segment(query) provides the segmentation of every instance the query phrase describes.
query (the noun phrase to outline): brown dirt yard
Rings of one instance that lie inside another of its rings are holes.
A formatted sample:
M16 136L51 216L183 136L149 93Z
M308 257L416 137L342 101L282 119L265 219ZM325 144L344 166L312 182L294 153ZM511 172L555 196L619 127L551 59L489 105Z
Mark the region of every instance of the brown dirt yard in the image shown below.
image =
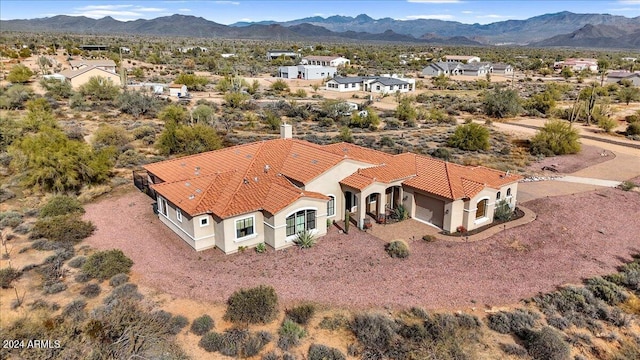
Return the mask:
M86 206L85 218L94 222L98 230L85 242L98 249L121 248L135 263L133 270L141 284L178 297L222 304L234 290L265 284L274 286L284 304L308 301L349 308L421 306L430 309L456 309L473 307L506 305L554 289L560 285L579 282L584 278L610 273L624 261L630 260L632 254L640 253L640 193L607 188L584 193L533 200L524 204L538 214L538 218L528 225L507 230L485 240L471 243L440 241L429 243L418 240L410 241L411 255L406 259L392 259L384 251L384 242L366 233L353 230L350 235L341 234L334 228L311 249L303 250L295 248L258 254L251 250L228 256L214 249L197 253L161 223L152 212L151 199L136 190L106 197Z

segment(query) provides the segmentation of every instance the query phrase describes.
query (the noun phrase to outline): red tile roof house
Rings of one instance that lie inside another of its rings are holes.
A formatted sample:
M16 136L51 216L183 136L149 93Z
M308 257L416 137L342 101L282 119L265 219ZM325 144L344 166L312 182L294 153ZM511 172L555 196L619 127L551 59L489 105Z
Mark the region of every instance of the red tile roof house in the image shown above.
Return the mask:
M470 230L491 223L497 200L505 200L515 207L519 176L483 167L463 166L411 153L393 155L347 143L339 143L323 146L292 138L291 125L286 124L281 127L281 138L251 143L146 165L148 179L156 194L160 220L197 251L215 247L228 254L237 252L240 247L252 247L263 242L276 249L291 246L298 233L307 230L318 236L325 235L331 220L343 220L348 209L360 228L364 226L366 214L376 217L402 204L413 218L451 232L461 225Z

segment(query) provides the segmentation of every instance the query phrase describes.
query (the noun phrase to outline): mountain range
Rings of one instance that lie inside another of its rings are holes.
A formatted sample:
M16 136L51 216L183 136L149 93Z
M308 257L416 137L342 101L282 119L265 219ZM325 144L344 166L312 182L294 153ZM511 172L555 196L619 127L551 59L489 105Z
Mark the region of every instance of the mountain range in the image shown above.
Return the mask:
M430 19L398 20L388 18L374 19L364 14L353 17L346 16L312 17L284 22L267 21L252 23L241 22L229 25L223 25L195 16L175 15L146 20L121 21L108 17L97 19L61 15L46 18L19 20L0 20L0 31L47 32L59 32L93 34L134 34L145 35L253 39L266 39L286 41L367 41L414 42L455 45L492 45L509 44L516 45L609 48L621 48L636 49L640 47L640 17L630 18L605 14L576 14L569 11L533 17L525 20L511 20L482 25Z

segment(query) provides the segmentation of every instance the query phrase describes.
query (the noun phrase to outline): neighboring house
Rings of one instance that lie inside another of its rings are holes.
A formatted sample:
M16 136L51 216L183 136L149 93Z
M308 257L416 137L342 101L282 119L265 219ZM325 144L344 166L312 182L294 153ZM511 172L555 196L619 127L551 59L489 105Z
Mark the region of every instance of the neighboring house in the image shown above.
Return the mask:
M93 66L83 67L78 70L73 70L69 69L62 71L58 74L64 76L66 80L70 82L73 88L76 89L88 82L90 78L95 77L106 79L110 79L113 83L113 84L118 86L122 85L121 79L119 75L114 72L107 71L99 67Z
M633 57L624 57L620 59L623 61L628 61L633 62L637 61L637 58Z
M223 58L229 58L236 57L236 54L234 53L222 53L219 55Z
M278 73L277 77L288 79L296 79L313 80L324 79L334 77L337 73L337 68L333 67L324 66L316 65L298 65L296 66L283 66L278 68Z
M344 77L335 77L327 81L324 88L327 90L343 92L356 91L362 91L380 93L410 92L415 90L415 80L408 78L401 78L394 75L387 75L383 76Z
M104 45L81 45L78 47L82 50L89 51L104 51L108 50L108 46Z
M130 54L131 50L129 47L120 47L119 49L122 54Z
M182 97L187 96L188 92L187 90L187 86L183 84L175 84L173 83L169 85L169 93L171 97L175 96L176 97Z
M93 67L101 69L109 72L116 73L116 63L112 60L89 60L81 59L79 60L70 60L69 63L71 70L80 70L84 68Z
M616 71L607 73L607 83L619 83L623 80L629 80L635 86L640 86L640 73L638 72Z
M461 70L462 64L457 62L437 62L428 65L427 67L423 68L422 73L423 76L428 76L433 77L441 75L450 76L459 75Z
M191 46L187 47L181 47L177 49L179 52L183 53L187 53L190 51L198 50L202 53L206 53L208 52L208 48L206 47L194 46Z
M284 123L281 127L281 139L261 141L146 165L147 181L155 192L159 219L197 251L215 247L228 254L237 252L240 248L251 247L263 242L276 249L292 246L299 232L307 231L317 236L325 235L332 220L341 221L348 210L359 228L364 228L366 215L379 219L403 204L412 218L453 233L460 225L470 230L492 223L496 202L503 200L515 207L519 176L488 168L463 166L412 153L393 155L347 143L339 143L323 146L292 138L292 126Z
M561 69L567 67L574 71L580 71L588 69L592 72L598 72L598 68L597 59L589 58L568 58L563 61L555 62L553 67L556 69Z
M267 60L273 60L278 58L282 56L286 58L289 58L294 59L300 56L300 54L294 51L286 50L271 50L267 51L266 56Z
M330 66L335 67L348 65L350 64L350 60L343 57L335 56L306 56L301 59L301 64L306 65L311 65Z
M514 70L512 66L508 64L504 63L493 63L491 64L492 68L492 73L496 74L505 75L512 75Z
M446 56L445 57L445 61L448 62L456 62L465 63L480 62L480 58L476 56L464 56L452 55L448 55Z
M487 63L482 63L475 62L471 63L463 63L460 67L460 71L459 75L467 76L478 77L486 76L486 74L491 73L492 69L491 65Z

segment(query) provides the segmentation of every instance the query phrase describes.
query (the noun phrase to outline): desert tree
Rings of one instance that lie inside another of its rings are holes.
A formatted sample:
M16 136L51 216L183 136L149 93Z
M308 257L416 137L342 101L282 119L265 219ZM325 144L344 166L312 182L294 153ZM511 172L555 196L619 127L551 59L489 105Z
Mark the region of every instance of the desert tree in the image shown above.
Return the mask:
M29 81L32 76L34 75L33 71L26 66L21 64L13 66L6 78L8 82L14 83L23 84Z

